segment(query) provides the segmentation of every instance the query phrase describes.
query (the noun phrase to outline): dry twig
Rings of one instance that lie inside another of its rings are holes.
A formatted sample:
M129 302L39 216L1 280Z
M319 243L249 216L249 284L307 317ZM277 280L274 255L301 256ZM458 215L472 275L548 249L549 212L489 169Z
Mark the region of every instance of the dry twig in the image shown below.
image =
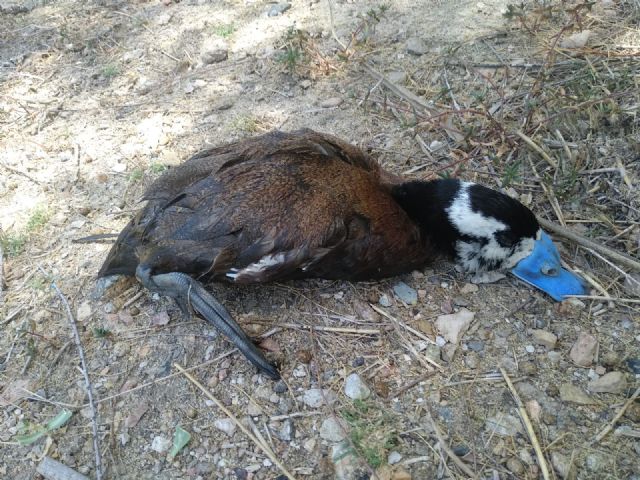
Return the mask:
M564 227L558 225L543 218L538 216L537 218L540 225L544 228L551 231L556 234L568 239L579 245L596 251L603 255L608 257L628 268L636 271L640 271L640 262L627 255L604 246L597 243Z
M438 440L439 444L441 448L454 463L468 476L473 479L477 478L476 473L471 470L450 448L447 444L438 426L432 417L430 412L428 410L426 415L430 422L433 430Z
M92 427L93 446L95 457L95 474L97 480L101 480L102 476L102 467L101 454L99 445L98 428L98 415L93 395L93 388L88 373L88 369L85 358L84 351L72 311L68 302L58 287L55 281L51 278L51 286L55 291L61 302L64 306L67 314L68 321L72 331L75 344L77 349L81 364L81 369L84 379L92 415L91 419ZM40 265L38 268L45 277L50 277Z
M534 448L543 477L545 480L549 480L551 478L549 472L548 466L535 432L527 413L525 407L508 375L504 369L500 366L500 370L515 401L521 418L527 430L529 437Z
M289 480L295 480L295 478L278 459L276 456L263 439L261 441L240 422L213 394L179 364L174 363L174 366L190 381L222 410L250 440L264 452L269 458L283 473Z

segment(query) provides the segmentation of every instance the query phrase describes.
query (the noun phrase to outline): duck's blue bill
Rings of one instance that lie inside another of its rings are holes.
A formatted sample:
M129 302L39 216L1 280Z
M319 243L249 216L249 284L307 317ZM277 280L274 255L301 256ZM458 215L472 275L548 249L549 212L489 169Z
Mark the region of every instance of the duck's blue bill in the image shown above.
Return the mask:
M517 264L511 271L515 276L545 292L557 301L562 301L566 295L582 295L586 293L586 289L583 279L561 267L559 252L546 232L541 232L540 239L536 241L532 253Z

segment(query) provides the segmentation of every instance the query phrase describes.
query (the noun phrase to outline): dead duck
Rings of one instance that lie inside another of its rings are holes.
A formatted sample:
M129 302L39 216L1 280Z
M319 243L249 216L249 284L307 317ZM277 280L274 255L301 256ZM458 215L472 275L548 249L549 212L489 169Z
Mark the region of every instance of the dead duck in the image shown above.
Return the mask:
M333 136L306 129L289 133L277 132L202 151L157 179L142 197L148 202L120 233L97 276L102 277L118 274L134 276L148 289L174 298L185 314L192 308L222 331L254 365L270 377L278 380L279 374L226 310L200 282L206 279L248 284L309 277L355 280L381 278L420 269L437 256L447 255L469 272L506 270L557 299L584 292L581 279L561 267L558 252L529 209L506 195L477 184L451 179L405 182L380 168L376 161L357 148Z

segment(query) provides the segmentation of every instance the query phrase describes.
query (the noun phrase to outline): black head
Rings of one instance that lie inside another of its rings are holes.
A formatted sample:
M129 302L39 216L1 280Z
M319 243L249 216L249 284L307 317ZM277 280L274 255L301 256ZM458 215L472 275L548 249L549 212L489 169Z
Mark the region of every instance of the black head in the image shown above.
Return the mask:
M410 182L394 187L392 194L414 220L419 224L424 235L444 252L449 254L467 271L481 271L511 268L532 252L540 230L538 223L533 213L521 203L504 194L477 184L450 179L427 182Z

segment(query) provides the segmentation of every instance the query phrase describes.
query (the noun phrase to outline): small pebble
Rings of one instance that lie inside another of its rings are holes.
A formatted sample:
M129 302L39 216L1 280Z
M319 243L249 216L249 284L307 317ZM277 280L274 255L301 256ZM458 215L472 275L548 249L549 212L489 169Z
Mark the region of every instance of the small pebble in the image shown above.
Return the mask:
M519 369L521 373L528 376L532 376L536 374L537 372L537 367L535 363L531 361L527 361L525 362L521 362L519 365Z
M615 371L607 373L601 377L592 379L587 386L588 390L595 393L620 393L624 391L628 385L624 374L620 372Z
M379 304L384 307L389 307L391 306L391 302L389 298L386 294L382 294L384 295L381 295L378 301Z
M535 351L535 347L532 345L527 345L525 348L525 350L529 353L534 353Z
M598 341L594 336L586 332L580 332L577 339L571 349L570 354L571 360L577 365L583 367L589 367L592 363L597 349Z
M267 16L272 17L278 16L282 14L291 8L291 3L283 2L282 3L278 3L271 6L267 12Z
M369 388L358 374L352 372L347 378L345 382L344 390L346 395L350 398L357 400L361 400L365 399L369 397L371 392Z
M292 375L296 378L302 378L306 376L307 374L306 369L304 365L299 365L292 371Z
M408 53L414 55L419 56L424 54L428 51L427 47L425 43L421 38L416 37L412 37L407 40L406 45L406 49Z
M412 288L403 282L399 282L393 286L393 290L396 297L403 302L408 305L416 305L418 298L416 290Z
M159 453L163 453L169 449L171 445L171 440L161 436L155 436L153 440L151 445L151 449Z
M475 369L478 367L479 363L479 358L477 353L472 351L465 356L464 361L466 366L471 369Z
M230 437L235 433L236 427L235 423L231 420L227 418L221 418L223 419L218 419L214 421L214 426L218 429L225 433Z
M334 416L331 416L324 420L321 426L319 431L320 437L326 440L333 442L339 442L345 439L347 435L348 430L348 426L345 421Z
M292 441L295 435L295 431L294 424L291 419L286 419L283 423L282 427L276 431L276 435L282 440L288 442Z
M359 367L364 365L365 361L364 357L360 356L358 356L353 360L352 365L354 367Z
M554 334L545 330L535 329L530 331L535 343L543 346L550 350L556 347L557 340L557 336Z
M287 391L287 386L284 382L284 381L281 380L277 382L273 387L274 392L279 394L283 393Z
M486 428L491 432L503 436L514 436L519 433L523 433L522 425L519 419L509 414L500 414L489 418L486 421Z
M228 51L224 49L217 49L215 50L207 51L202 54L200 58L204 64L209 64L218 63L227 60L228 56Z
M393 465L397 463L402 459L402 455L398 452L397 451L393 451L389 453L388 458L388 463L389 465Z
M559 363L562 357L561 353L557 351L549 351L548 353L547 351L547 356L550 362L555 365Z
M519 477L523 474L525 470L524 466L520 460L514 457L510 457L507 461L506 465L508 470L512 471L511 472Z
M580 389L580 388L569 383L564 383L559 388L561 400L566 403L575 403L581 405L588 405L596 403L592 398Z
M337 398L334 392L330 390L326 389L320 390L322 389L314 388L305 391L303 395L303 401L308 407L313 408L317 408L327 403L327 402L331 404L337 400Z
M320 102L319 105L322 108L333 108L337 107L343 103L343 99L339 97L334 97L327 99Z

